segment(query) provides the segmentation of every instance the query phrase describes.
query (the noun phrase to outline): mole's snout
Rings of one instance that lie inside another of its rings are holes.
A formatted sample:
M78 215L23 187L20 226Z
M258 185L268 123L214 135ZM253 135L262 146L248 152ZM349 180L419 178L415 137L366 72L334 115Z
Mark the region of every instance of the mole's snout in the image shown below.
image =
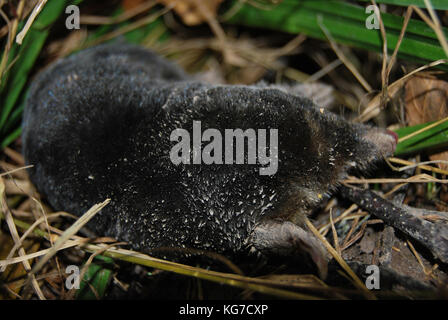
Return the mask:
M380 128L371 128L366 132L365 139L373 143L384 156L388 156L392 155L395 151L398 141L398 135L394 132L389 130L385 130Z
M398 138L399 140L398 134L393 131L389 130L386 130L386 132L390 135L394 137L396 145L398 142Z

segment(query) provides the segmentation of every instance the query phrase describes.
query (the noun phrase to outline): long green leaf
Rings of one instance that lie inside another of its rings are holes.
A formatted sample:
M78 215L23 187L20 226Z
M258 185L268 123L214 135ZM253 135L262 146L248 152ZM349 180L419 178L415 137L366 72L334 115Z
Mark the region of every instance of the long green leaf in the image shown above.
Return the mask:
M4 134L3 129L9 116L17 101L27 81L27 76L34 65L35 60L36 60L47 37L49 31L44 31L30 30L19 50L18 59L14 64L11 71L11 77L9 78L2 95L2 110L0 120L0 128L2 128L2 134Z
M337 42L369 50L381 52L383 43L380 30L366 28L366 20L369 15L365 11L365 7L335 0L286 0L268 10L258 9L246 3L229 21L229 23L272 29L292 33L303 33L315 38L326 40L326 37L322 30L323 25ZM402 58L425 63L441 59L447 58L433 30L422 21L412 19L409 23L405 37L402 41L398 55ZM402 17L382 12L382 17L387 33L388 48L391 53L398 41L404 18ZM448 69L448 65L444 64L442 68ZM444 31L448 34L446 27Z
M76 298L79 300L94 300L99 299L104 297L107 288L112 278L113 274L110 268L112 263L113 263L113 259L103 256L96 256L95 259L95 263L90 264L85 275L80 284L80 288L76 293Z
M66 6L70 4L78 4L83 0L75 0L59 1L48 2L31 27L24 39L22 45L14 43L10 51L8 63L12 66L3 79L0 95L0 132L1 146L4 147L11 142L11 138L15 137L19 131L17 121L21 113L19 102L24 100L24 89L28 80L28 76L34 65L43 47L48 36L50 27L65 11ZM24 27L24 21L19 26L19 31Z
M398 156L419 153L423 151L427 151L438 150L448 147L448 121L436 126L402 142L398 144L395 153ZM428 122L430 123L421 124L413 126L402 128L396 131L400 139L401 138L419 130L426 127L430 125L435 122Z
M421 8L426 8L426 6L424 0L376 0L377 5L382 3L400 6L407 6L414 5ZM444 0L431 0L431 3L434 9L441 10L447 10L448 8L448 1ZM359 0L357 1L370 2L371 4L371 0Z
M14 141L18 138L19 138L22 132L22 128L19 126L11 133L6 136L3 140L1 146L1 148L4 148Z

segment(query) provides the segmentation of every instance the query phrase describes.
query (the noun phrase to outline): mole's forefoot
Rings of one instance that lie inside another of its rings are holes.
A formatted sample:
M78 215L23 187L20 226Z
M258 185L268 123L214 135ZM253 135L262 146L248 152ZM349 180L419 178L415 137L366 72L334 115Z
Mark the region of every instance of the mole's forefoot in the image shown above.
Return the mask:
M324 248L320 241L311 234L295 224L289 221L266 220L256 226L249 239L249 245L253 247L257 250L267 255L287 256L293 258L307 254L317 268L320 278L325 279L327 274L327 260Z

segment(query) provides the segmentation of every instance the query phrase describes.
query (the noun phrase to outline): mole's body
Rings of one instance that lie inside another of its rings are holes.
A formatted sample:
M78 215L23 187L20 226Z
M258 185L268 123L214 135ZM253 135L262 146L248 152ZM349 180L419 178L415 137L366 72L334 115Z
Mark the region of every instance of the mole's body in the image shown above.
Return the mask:
M365 168L384 154L389 155L395 148L395 137L385 131L351 123L317 108L307 99L273 89L254 86L215 86L192 81L178 68L152 53L138 47L123 45L106 45L84 51L58 62L40 75L32 86L23 119L23 139L26 162L35 166L30 171L31 179L56 210L63 210L80 215L94 204L110 198L111 202L89 224L99 235L107 235L130 243L134 249L145 250L160 247L182 247L204 249L230 254L252 248L269 253L292 254L298 249L309 253L318 265L325 264L319 242L306 231L302 217L316 207L322 197L330 192L351 167ZM202 129L213 128L223 132L227 129L278 129L278 171L271 175L259 175L259 165L239 164L173 164L169 153L175 143L169 139L174 129L184 128L191 133L193 121L200 121Z

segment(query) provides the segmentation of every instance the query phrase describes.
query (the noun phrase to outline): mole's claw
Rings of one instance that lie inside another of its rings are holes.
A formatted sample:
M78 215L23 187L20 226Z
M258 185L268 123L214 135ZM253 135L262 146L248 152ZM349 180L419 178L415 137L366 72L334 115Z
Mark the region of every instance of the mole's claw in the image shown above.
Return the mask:
M327 274L327 261L324 248L318 239L314 237L311 233L304 230L304 229L289 221L281 221L273 220L266 220L256 226L248 241L249 245L253 247L257 250L268 255L288 256L293 258L304 254L309 256L318 270L320 278L325 279Z

